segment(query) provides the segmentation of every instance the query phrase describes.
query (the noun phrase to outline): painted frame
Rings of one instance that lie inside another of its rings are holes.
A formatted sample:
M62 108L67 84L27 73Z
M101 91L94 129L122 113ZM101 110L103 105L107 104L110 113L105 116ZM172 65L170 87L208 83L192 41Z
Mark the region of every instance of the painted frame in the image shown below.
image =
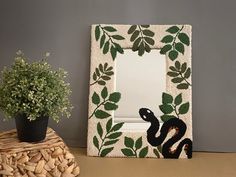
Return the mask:
M192 98L191 69L191 25L123 25L97 24L92 26L91 33L91 56L90 79L89 107L88 114L88 129L87 152L88 156L115 157L137 157L142 158L146 157L161 158L192 158ZM140 118L152 124L145 132L121 132L120 130L124 123L113 124L114 111L119 108L119 100L122 99L122 94L115 90L115 82L114 77L116 72L115 61L118 53L123 54L126 48L132 49L135 53L136 51L140 57L153 49L160 49L160 54L166 55L167 66L166 88L166 92L162 93L162 105L157 105L164 114L158 118L155 117L155 113L148 109L142 108L139 110ZM160 129L158 119L161 119L164 123Z

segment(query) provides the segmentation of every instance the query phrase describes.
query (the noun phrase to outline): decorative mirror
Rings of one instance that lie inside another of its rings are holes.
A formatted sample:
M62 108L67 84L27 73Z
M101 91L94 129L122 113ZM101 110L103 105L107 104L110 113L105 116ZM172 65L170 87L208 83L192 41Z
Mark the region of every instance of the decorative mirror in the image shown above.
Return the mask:
M99 24L92 26L91 35L91 63L90 86L88 118L88 145L87 152L89 156L114 157L137 157L142 158L146 157L161 158L192 158L192 130L191 63L191 25L113 25Z

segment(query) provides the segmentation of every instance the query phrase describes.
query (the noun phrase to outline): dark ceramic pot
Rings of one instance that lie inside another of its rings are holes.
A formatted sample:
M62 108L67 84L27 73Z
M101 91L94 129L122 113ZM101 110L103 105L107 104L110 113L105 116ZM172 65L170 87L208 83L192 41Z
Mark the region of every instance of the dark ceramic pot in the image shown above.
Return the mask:
M36 119L37 120L30 121L25 114L20 114L15 117L16 126L18 137L20 141L29 142L38 142L44 140L46 136L46 133L48 124L48 120L49 118L47 116L43 117L43 116Z

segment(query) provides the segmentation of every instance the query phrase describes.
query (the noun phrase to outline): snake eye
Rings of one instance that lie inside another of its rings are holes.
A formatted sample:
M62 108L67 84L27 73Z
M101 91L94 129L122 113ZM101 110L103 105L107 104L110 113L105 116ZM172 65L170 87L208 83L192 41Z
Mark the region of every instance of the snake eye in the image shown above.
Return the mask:
M152 112L148 109L147 108L147 113L151 113Z

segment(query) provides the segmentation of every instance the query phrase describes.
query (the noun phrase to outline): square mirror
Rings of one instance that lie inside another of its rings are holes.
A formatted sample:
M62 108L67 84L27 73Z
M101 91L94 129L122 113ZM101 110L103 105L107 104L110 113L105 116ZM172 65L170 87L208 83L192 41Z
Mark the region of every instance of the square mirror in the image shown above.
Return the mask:
M91 66L89 104L88 117L88 143L87 152L89 156L112 157L131 157L142 158L146 157L159 158L192 158L192 131L191 62L191 25L114 25L98 24L92 26L91 35Z

